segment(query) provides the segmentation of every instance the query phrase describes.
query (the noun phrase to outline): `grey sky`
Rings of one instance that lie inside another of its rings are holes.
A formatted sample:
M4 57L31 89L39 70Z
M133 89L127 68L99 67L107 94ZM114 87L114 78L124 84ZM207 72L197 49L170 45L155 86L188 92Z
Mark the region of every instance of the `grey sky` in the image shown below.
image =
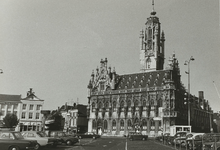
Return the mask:
M28 90L32 87L38 97L45 100L45 104L44 109L54 109L71 100L76 101L79 97L79 103L87 104L87 86L92 70L99 66L101 58L107 57L110 66L115 68L118 74L139 72L140 68L139 61L139 34L152 10L151 0L109 0L44 0L0 0L0 68L4 70L4 74L0 74L0 94L21 94L24 98ZM165 66L170 55L175 52L176 56L179 61L183 84L187 87L187 76L185 72L188 68L182 64L193 55L196 60L190 64L191 72L191 93L198 96L198 91L203 90L205 99L209 100L211 106L215 111L220 109L220 101L212 82L214 80L219 91L220 89L220 72L219 18L219 0L155 0L155 9L160 20L162 28L165 33L165 53L166 55Z

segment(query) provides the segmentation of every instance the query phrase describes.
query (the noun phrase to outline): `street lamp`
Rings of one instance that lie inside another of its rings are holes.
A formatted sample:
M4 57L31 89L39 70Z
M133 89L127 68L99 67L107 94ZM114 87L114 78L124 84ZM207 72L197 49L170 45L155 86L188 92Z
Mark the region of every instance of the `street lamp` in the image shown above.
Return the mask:
M188 125L190 125L190 61L194 61L195 60L192 55L188 61L185 61L184 65L188 65L188 73L186 70L185 73L188 74Z

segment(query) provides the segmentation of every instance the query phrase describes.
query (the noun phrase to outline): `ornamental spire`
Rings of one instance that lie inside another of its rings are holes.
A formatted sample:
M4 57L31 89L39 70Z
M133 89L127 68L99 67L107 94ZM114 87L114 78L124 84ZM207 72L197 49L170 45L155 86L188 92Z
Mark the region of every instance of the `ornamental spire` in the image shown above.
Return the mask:
M151 15L155 15L156 13L154 9L154 0L152 0L152 5L153 9L151 13Z

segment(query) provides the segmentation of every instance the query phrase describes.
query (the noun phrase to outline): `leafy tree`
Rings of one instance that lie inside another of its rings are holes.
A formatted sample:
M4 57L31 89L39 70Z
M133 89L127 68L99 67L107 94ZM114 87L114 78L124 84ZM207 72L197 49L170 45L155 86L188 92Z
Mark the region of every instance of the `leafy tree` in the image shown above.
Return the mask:
M10 113L6 114L7 115L3 118L4 126L10 128L11 128L15 126L19 123L19 121L16 115L11 113Z
M52 112L46 119L47 120L53 120L55 121L49 124L44 125L48 127L47 128L46 130L51 130L49 131L56 130L63 130L63 125L64 119L59 111L54 111L56 112Z

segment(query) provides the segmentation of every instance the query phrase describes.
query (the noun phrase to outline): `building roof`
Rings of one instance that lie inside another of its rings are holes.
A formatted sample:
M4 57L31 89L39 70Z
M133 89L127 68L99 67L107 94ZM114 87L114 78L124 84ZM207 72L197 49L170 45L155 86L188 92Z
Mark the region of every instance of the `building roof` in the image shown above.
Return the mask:
M155 71L149 72L138 73L122 75L117 75L116 78L116 84L115 89L118 90L126 89L141 88L157 86L163 86L163 85L167 79L170 79L170 75L169 70L159 70Z
M3 102L20 102L21 98L21 95L12 95L4 94L0 94L0 103Z

